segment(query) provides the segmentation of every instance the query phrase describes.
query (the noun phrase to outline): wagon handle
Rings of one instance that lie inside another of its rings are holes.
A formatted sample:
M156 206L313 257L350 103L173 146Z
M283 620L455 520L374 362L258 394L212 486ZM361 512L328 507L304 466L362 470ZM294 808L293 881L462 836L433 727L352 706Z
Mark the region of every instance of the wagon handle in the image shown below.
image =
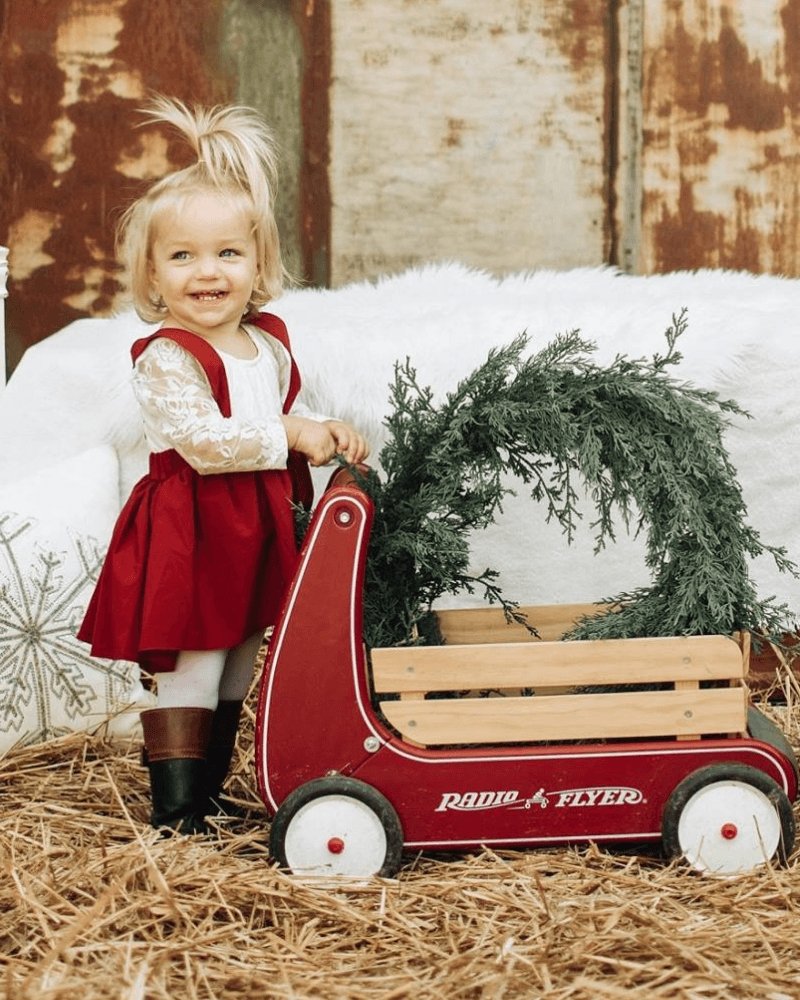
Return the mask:
M355 466L346 465L339 468L333 472L326 485L325 492L337 487L348 486L353 486L363 491L362 481L367 478L371 470L370 466L360 463ZM354 467L358 472L358 478L353 471Z

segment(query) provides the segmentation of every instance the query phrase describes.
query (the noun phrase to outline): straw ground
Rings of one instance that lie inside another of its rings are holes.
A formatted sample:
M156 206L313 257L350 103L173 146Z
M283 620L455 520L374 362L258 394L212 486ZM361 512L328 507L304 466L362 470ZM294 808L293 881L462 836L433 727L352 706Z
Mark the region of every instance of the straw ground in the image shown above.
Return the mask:
M252 767L253 713L251 700L235 763L235 795L250 811L246 819L219 821L210 837L161 838L147 826L147 785L136 747L113 745L100 735L77 735L12 753L0 761L0 996L12 1000L205 1000L209 998L318 998L352 1000L547 998L551 1000L613 1000L619 998L702 1000L793 1000L800 995L800 955L796 930L800 905L800 853L795 852L788 865L725 881L693 875L655 855L611 853L595 848L476 853L455 858L409 857L396 880L374 880L347 886L296 881L271 865L266 846L268 821L255 794ZM793 685L786 683L787 706L767 708L797 747L800 742L800 708Z

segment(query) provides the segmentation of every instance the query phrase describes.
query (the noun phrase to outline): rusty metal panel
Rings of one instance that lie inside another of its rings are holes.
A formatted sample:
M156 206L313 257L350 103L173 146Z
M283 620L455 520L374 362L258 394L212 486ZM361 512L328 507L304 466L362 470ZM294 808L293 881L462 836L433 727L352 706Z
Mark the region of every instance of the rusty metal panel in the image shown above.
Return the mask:
M142 182L164 173L172 164L170 147L163 135L134 133L135 111L149 88L201 101L224 99L227 82L216 63L219 5L213 0L136 0L46 0L35 3L5 4L0 72L3 141L0 156L0 241L10 246L10 289L7 318L10 368L28 346L81 315L106 313L116 305L119 288L114 276L113 231L115 215L141 188Z
M612 4L580 0L507 0L489 5L460 0L338 0L332 7L333 64L331 98L331 270L333 284L392 271L423 261L452 259L500 272L543 266L556 267L603 263L609 253L609 122L608 51Z
M645 273L708 267L800 275L800 196L797 163L800 120L800 0L668 0L662 3L645 0L642 111L642 227L640 253L635 269Z

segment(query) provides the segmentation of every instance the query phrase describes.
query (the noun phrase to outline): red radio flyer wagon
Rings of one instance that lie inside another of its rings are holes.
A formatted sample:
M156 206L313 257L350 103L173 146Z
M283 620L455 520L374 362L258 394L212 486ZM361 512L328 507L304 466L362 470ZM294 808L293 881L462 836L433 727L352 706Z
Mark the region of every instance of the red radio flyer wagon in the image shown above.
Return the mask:
M692 869L729 876L788 858L796 837L792 808L798 789L797 762L781 730L748 702L748 637L709 636L569 642L541 641L505 624L501 610L491 608L439 613L446 645L366 649L362 640L362 590L373 509L367 493L352 483L328 488L311 520L298 570L270 644L259 695L255 747L258 790L272 818L270 848L278 864L302 875L393 876L405 853L580 844L662 843L669 856L682 857ZM541 620L570 614L555 608L529 609L530 619L544 633Z

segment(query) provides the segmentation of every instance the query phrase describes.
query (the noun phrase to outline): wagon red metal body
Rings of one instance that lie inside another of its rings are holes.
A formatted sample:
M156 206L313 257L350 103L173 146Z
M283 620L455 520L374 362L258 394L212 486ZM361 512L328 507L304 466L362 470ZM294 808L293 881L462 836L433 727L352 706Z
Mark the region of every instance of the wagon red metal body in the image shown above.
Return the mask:
M278 862L296 874L394 875L404 852L454 851L596 842L600 844L663 842L669 854L682 856L697 870L732 874L787 857L795 839L791 804L798 793L797 766L790 746L777 727L748 703L741 647L728 637L621 640L606 644L543 642L368 650L362 640L362 589L373 510L368 496L354 484L331 487L323 496L310 524L297 573L271 641L258 702L255 753L259 793L272 817L271 849ZM578 673L562 672L568 684L656 679L655 692L539 694L559 673L564 656L577 652L584 658ZM509 698L446 697L455 680L443 680L433 700L420 690L441 673L459 679L458 685L515 688ZM696 668L692 679L668 683L665 672L646 673L652 659L663 664L665 648L678 670ZM575 728L577 718L597 719L598 736L592 725Z

